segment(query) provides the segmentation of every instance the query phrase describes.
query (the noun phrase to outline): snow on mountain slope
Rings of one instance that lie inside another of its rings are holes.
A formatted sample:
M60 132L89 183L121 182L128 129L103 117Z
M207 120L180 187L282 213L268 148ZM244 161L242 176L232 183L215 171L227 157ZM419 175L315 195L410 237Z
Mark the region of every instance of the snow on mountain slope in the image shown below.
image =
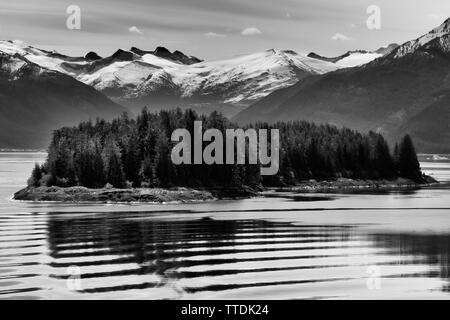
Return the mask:
M1 72L8 75L8 78L15 78L17 74L21 69L23 67L26 65L26 61L16 57L11 57L0 53L0 72Z
M348 56L336 62L335 64L341 68L349 68L363 65L383 56L382 54L369 52L364 53L362 52L353 52Z
M361 50L349 51L341 56L333 57L324 57L312 52L307 56L309 57L328 62L334 63L336 67L340 68L349 68L361 66L369 63L379 58L387 55L399 47L397 44L393 43L385 47L379 48L378 50L372 51Z
M36 64L31 63L26 59L19 55L11 55L4 52L0 51L0 80L4 80L10 82L26 77L36 79L47 76L55 72L51 70L41 67Z
M61 55L56 52L51 52L32 47L27 45L24 42L17 40L13 41L0 41L0 51L12 55L17 54L25 58L29 61L34 63L44 68L68 74L71 73L63 67L64 63L67 63L79 65L84 65L89 63L82 58L74 58L68 57Z
M406 55L414 52L420 48L430 43L434 40L437 39L439 46L446 52L450 52L450 17L442 24L428 33L418 38L418 39L407 42L398 48L395 53L394 58L400 58Z
M156 66L172 68L176 68L180 66L182 66L185 64L178 63L173 61L158 57L152 54L146 54L142 56L142 59L145 63Z
M190 66L184 66L168 72L172 75L173 82L182 89L183 97L188 97L193 95L197 92L221 91L226 88L231 91L226 98L225 102L236 103L246 100L254 100L263 97L276 90L293 84L305 76L312 74L321 74L338 69L332 64L303 56L291 51L284 51L268 50L263 52L240 56L225 60L198 63Z
M118 61L110 64L91 73L80 73L74 78L84 83L92 86L101 91L112 88L124 88L136 86L147 79L147 77L160 68L133 61Z
M91 86L126 105L128 100L143 99L148 103L148 98L157 90L162 91L167 90L172 97L175 93L181 101L187 99L211 103L220 103L245 105L266 96L274 91L294 84L305 77L312 74L321 74L336 70L340 67L335 64L301 55L292 51L270 50L223 60L194 63L201 60L188 57L177 51L173 53L164 48L158 48L154 51L146 51L134 48L129 51L120 50L110 57L92 60L81 57L70 57L28 46L21 41L0 41L0 50L11 55L17 54L38 65L45 68L67 74L82 82Z
M314 74L321 74L339 69L333 64L310 58L288 51L267 50L266 51L219 61L203 62L187 65L161 58L151 54L146 54L132 61L125 61L115 62L100 69L90 74L82 74L76 77L80 81L93 86L99 90L116 87L126 88L125 97L134 98L148 95L161 84L168 83L173 87L177 87L181 98L191 98L196 95L204 96L218 94L225 99L224 103L242 103L243 101L259 99L278 89L291 85L307 75Z
M12 55L20 55L29 61L47 69L60 72L69 75L82 82L95 88L100 91L111 89L121 89L126 92L132 88L136 87L154 73L159 71L166 67L182 66L181 65L166 59L160 58L151 54L144 54L142 57L131 52L120 50L110 57L93 61L80 57L69 57L60 54L39 49L29 46L20 41L0 41L0 51ZM130 54L132 58L129 60L124 59L123 54Z

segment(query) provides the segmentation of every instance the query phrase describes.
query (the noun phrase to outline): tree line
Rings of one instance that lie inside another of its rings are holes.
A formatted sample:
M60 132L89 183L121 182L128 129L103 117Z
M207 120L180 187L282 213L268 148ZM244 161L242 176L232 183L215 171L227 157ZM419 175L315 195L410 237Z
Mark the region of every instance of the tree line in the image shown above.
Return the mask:
M171 134L177 128L187 128L192 134L194 121L202 121L204 130L215 128L223 132L227 129L238 127L219 113L213 112L209 115L199 115L191 110L181 111L181 109L152 113L145 109L134 119L125 114L110 122L100 119L80 123L78 126L62 128L54 131L49 148L46 162L42 165L36 165L28 182L29 186L83 186L91 188L101 188L107 185L119 188L142 187L170 187L174 186L195 187L252 186L273 186L294 185L300 181L312 179L323 180L340 178L363 179L394 179L398 177L409 178L419 182L422 175L411 138L407 134L391 153L388 144L382 135L373 132L363 134L347 128L339 128L329 125L318 125L302 121L280 122L274 124L258 123L246 126L257 129L279 129L280 137L280 169L275 176L261 176L259 164L207 165L174 165L171 160L171 151L176 142L171 142Z

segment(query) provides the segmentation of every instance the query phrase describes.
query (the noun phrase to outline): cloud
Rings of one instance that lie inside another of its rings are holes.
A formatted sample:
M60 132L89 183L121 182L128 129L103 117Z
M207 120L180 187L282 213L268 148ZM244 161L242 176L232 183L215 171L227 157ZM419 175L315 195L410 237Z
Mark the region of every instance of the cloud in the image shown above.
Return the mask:
M133 26L128 29L130 33L138 34L141 35L143 34L141 30L135 26Z
M336 33L335 35L331 37L332 40L337 41L348 41L352 39L348 37L347 36L340 33Z
M202 35L205 35L203 36L210 37L223 38L227 36L225 34L221 34L213 32L208 32Z
M254 27L249 27L244 29L243 29L241 33L244 36L252 36L261 35L262 33L258 28Z

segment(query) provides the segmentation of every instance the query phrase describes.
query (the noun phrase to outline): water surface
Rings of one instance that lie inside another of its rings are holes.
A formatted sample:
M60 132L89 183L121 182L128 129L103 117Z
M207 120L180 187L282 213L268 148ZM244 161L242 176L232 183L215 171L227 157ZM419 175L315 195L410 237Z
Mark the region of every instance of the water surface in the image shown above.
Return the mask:
M306 299L449 298L450 212L450 188L446 185L416 190L370 194L298 194L282 193L275 197L193 204L168 204L162 205L142 204L122 205L35 203L11 201L11 194L24 186L34 163L43 161L45 154L29 153L0 153L0 299L94 299L101 298L124 299ZM421 159L424 170L442 181L450 181L450 161L423 155Z

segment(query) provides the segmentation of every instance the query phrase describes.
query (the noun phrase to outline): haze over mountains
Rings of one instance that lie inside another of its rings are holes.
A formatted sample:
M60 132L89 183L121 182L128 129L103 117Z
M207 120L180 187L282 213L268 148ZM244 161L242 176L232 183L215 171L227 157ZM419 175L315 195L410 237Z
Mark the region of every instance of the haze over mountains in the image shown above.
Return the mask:
M449 19L444 24L424 36L399 46L395 44L373 51L354 50L337 57L324 57L315 53L304 55L288 50L271 50L214 61L204 61L177 51L172 52L162 47L149 51L133 47L128 50L119 49L109 57L101 57L91 51L84 57L72 57L26 45L20 41L0 41L0 81L2 88L0 95L0 147L23 148L44 148L53 129L98 116L109 118L127 110L136 112L146 106L153 111L177 107L192 108L202 113L217 110L239 122L290 120L298 119L349 127L364 131L373 130L383 132L393 141L406 132L411 133L415 139L420 151L443 152L448 150L449 132L448 105L450 97Z
M304 120L345 126L363 131L373 130L383 133L393 142L406 133L411 134L419 151L450 153L450 18L443 24L417 39L405 43L388 54L360 67L343 69L323 75L311 77L290 87L275 92L246 109L234 118L237 122L243 123L259 120L272 122L282 120Z

